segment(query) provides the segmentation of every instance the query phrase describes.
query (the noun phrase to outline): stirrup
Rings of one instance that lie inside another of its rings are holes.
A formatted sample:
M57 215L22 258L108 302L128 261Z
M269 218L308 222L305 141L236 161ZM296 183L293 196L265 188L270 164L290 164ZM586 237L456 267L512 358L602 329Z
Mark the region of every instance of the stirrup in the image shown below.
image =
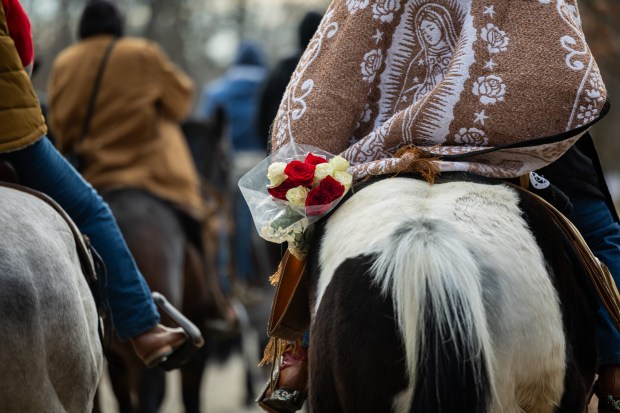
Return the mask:
M161 294L157 292L153 292L152 297L157 306L173 320L177 325L183 329L188 338L183 345L182 345L166 358L166 360L157 365L165 371L170 371L178 368L187 363L192 356L204 345L204 339L198 327L194 324L177 309Z
M620 398L616 398L611 395L607 395L606 398L599 399L598 404L598 413L605 413L620 412Z
M256 400L256 401L262 409L268 412L279 413L293 413L302 409L302 408L307 396L303 391L294 389L280 388L274 389L271 394L267 395L270 383L268 382L260 396Z

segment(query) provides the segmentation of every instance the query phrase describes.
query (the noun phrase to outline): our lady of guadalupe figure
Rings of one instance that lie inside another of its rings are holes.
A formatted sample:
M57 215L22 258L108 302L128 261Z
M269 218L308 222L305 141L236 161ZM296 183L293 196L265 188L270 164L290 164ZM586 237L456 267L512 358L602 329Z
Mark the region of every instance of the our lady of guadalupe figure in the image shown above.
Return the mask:
M409 105L417 101L433 89L444 77L447 73L451 59L456 48L457 36L449 11L442 6L435 4L427 4L420 8L415 17L415 30L418 43L421 49L419 53L411 60L406 72L406 76L403 83L404 87L399 96L398 103L404 103Z

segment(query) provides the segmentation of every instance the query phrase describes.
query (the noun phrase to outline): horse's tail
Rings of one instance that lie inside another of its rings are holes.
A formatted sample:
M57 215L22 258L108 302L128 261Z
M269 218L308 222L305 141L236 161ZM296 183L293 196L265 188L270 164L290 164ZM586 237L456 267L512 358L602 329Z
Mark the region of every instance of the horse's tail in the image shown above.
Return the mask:
M485 273L484 258L459 230L448 222L426 219L405 223L379 251L372 270L373 277L381 284L383 291L392 295L396 321L401 332L406 352L407 368L412 394L411 412L444 412L481 413L488 412L492 395L492 368L494 357L490 335L486 321L481 276Z

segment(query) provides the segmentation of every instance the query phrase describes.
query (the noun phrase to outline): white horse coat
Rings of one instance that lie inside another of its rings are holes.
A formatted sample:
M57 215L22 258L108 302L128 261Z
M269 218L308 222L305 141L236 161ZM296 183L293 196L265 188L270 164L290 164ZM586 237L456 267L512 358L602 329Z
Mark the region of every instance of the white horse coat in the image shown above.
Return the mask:
M64 219L42 200L22 192L8 188L0 187L0 304L0 413L83 413L91 411L95 392L102 373L103 354L97 330L98 318L95 303L80 266L73 235Z
M374 183L358 191L331 216L325 225L320 242L314 308L314 321L311 333L311 352L316 346L326 366L339 366L332 374L317 362L311 380L319 386L314 403L333 398L339 402L314 407L317 412L350 402L360 404L341 411L373 411L381 400L363 386L373 388L374 375L385 377L402 362L407 385L391 397L391 411L395 413L422 412L413 408L416 387L422 379L432 389L457 372L430 377L418 374L421 363L439 368L432 360L448 357L473 364L471 375L453 382L466 387L448 389L450 394L427 392L440 403L462 391L478 391L488 395L488 402L480 402L478 413L553 413L561 403L566 392L567 366L576 349L567 342L561 300L554 282L553 269L542 253L520 207L520 195L505 185L486 185L469 182L450 182L432 185L415 179L391 178ZM365 371L358 353L381 357L396 351L381 343L367 344L384 317L390 318L390 311L374 302L378 293L393 303L393 315L405 358L393 362L388 358L386 370ZM342 378L350 359L364 380ZM366 317L372 328L356 323L356 317ZM352 388L351 397L343 396L344 383ZM397 389L401 379L397 377L389 389ZM370 291L360 287L357 280L368 283ZM436 406L434 413L451 411ZM429 314L436 321L429 325ZM584 305L575 301L574 308ZM352 336L351 344L344 343Z

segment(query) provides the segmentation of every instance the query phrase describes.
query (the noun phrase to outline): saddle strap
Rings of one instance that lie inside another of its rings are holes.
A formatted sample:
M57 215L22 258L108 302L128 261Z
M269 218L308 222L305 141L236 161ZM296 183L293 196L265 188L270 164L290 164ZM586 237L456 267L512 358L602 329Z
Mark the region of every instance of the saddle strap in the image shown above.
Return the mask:
M552 205L540 196L528 190L508 182L507 184L531 196L541 204L550 214L555 223L562 229L579 255L594 288L603 305L609 314L617 329L620 331L620 294L613 278L607 266L598 259L592 252L580 232L569 219L560 212Z
M95 265L93 257L91 254L90 243L87 237L80 232L77 226L62 207L56 203L53 199L43 193L18 184L8 182L0 181L0 187L5 187L17 190L34 196L42 200L52 207L65 221L69 227L74 237L77 251L83 274L89 283L97 280Z

